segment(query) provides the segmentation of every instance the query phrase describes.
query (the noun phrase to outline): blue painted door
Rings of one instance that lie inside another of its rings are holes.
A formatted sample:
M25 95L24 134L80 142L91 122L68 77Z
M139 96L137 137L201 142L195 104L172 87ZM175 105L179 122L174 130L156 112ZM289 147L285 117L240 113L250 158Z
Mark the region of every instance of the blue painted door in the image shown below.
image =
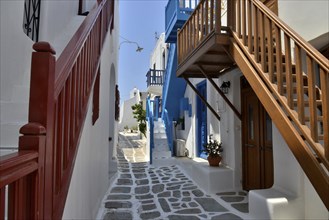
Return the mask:
M197 142L198 150L197 154L199 157L206 158L207 156L206 152L202 152L204 143L207 143L207 108L206 106L198 96L197 99L197 123L198 127L197 132ZM207 99L207 93L206 80L203 81L197 85L197 89L202 96L206 99Z

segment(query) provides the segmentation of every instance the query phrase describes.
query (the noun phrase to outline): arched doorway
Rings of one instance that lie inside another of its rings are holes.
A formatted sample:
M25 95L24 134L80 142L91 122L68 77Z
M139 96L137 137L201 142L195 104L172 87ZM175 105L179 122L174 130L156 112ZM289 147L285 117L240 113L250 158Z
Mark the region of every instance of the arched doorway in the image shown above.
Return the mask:
M115 106L116 92L116 74L114 64L113 65L112 63L110 72L109 93L109 143L109 171L110 177L114 171L115 173L116 171L115 163L116 157L116 153L117 135L118 137L117 130L117 123L115 119L115 112L116 104Z

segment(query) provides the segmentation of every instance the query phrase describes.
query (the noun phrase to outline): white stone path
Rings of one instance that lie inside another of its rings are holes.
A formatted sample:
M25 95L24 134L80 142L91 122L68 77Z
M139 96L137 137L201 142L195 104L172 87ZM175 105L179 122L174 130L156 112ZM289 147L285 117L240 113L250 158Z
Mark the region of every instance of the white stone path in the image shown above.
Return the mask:
M182 170L179 166L172 164L167 166L157 167L150 166L145 160L145 141L138 140L132 135L127 136L121 133L119 139L118 156L117 154L119 175L110 188L104 200L104 210L101 219L108 220L150 219L189 220L205 219L218 220L246 219L247 215L243 213L248 211L245 201L247 200L245 192L235 192L223 193L216 195L208 195L191 180ZM234 205L241 206L238 211L232 208Z

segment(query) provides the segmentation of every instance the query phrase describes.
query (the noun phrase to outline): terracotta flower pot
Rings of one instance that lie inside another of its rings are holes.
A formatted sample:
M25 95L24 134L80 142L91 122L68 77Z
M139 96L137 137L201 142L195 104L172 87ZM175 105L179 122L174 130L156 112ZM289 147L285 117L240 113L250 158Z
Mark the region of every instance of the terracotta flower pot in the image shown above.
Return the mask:
M212 166L219 166L219 164L221 161L222 157L219 155L215 156L209 156L207 157L209 165Z

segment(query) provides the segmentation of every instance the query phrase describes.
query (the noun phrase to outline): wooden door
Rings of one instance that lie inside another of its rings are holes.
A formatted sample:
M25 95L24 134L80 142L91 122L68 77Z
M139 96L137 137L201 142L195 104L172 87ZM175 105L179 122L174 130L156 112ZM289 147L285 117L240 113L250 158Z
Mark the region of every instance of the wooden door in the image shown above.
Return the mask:
M272 122L269 116L248 83L245 78L241 78L241 90L242 112L242 141L243 163L243 187L245 190L269 188L273 185L273 162L272 139Z

